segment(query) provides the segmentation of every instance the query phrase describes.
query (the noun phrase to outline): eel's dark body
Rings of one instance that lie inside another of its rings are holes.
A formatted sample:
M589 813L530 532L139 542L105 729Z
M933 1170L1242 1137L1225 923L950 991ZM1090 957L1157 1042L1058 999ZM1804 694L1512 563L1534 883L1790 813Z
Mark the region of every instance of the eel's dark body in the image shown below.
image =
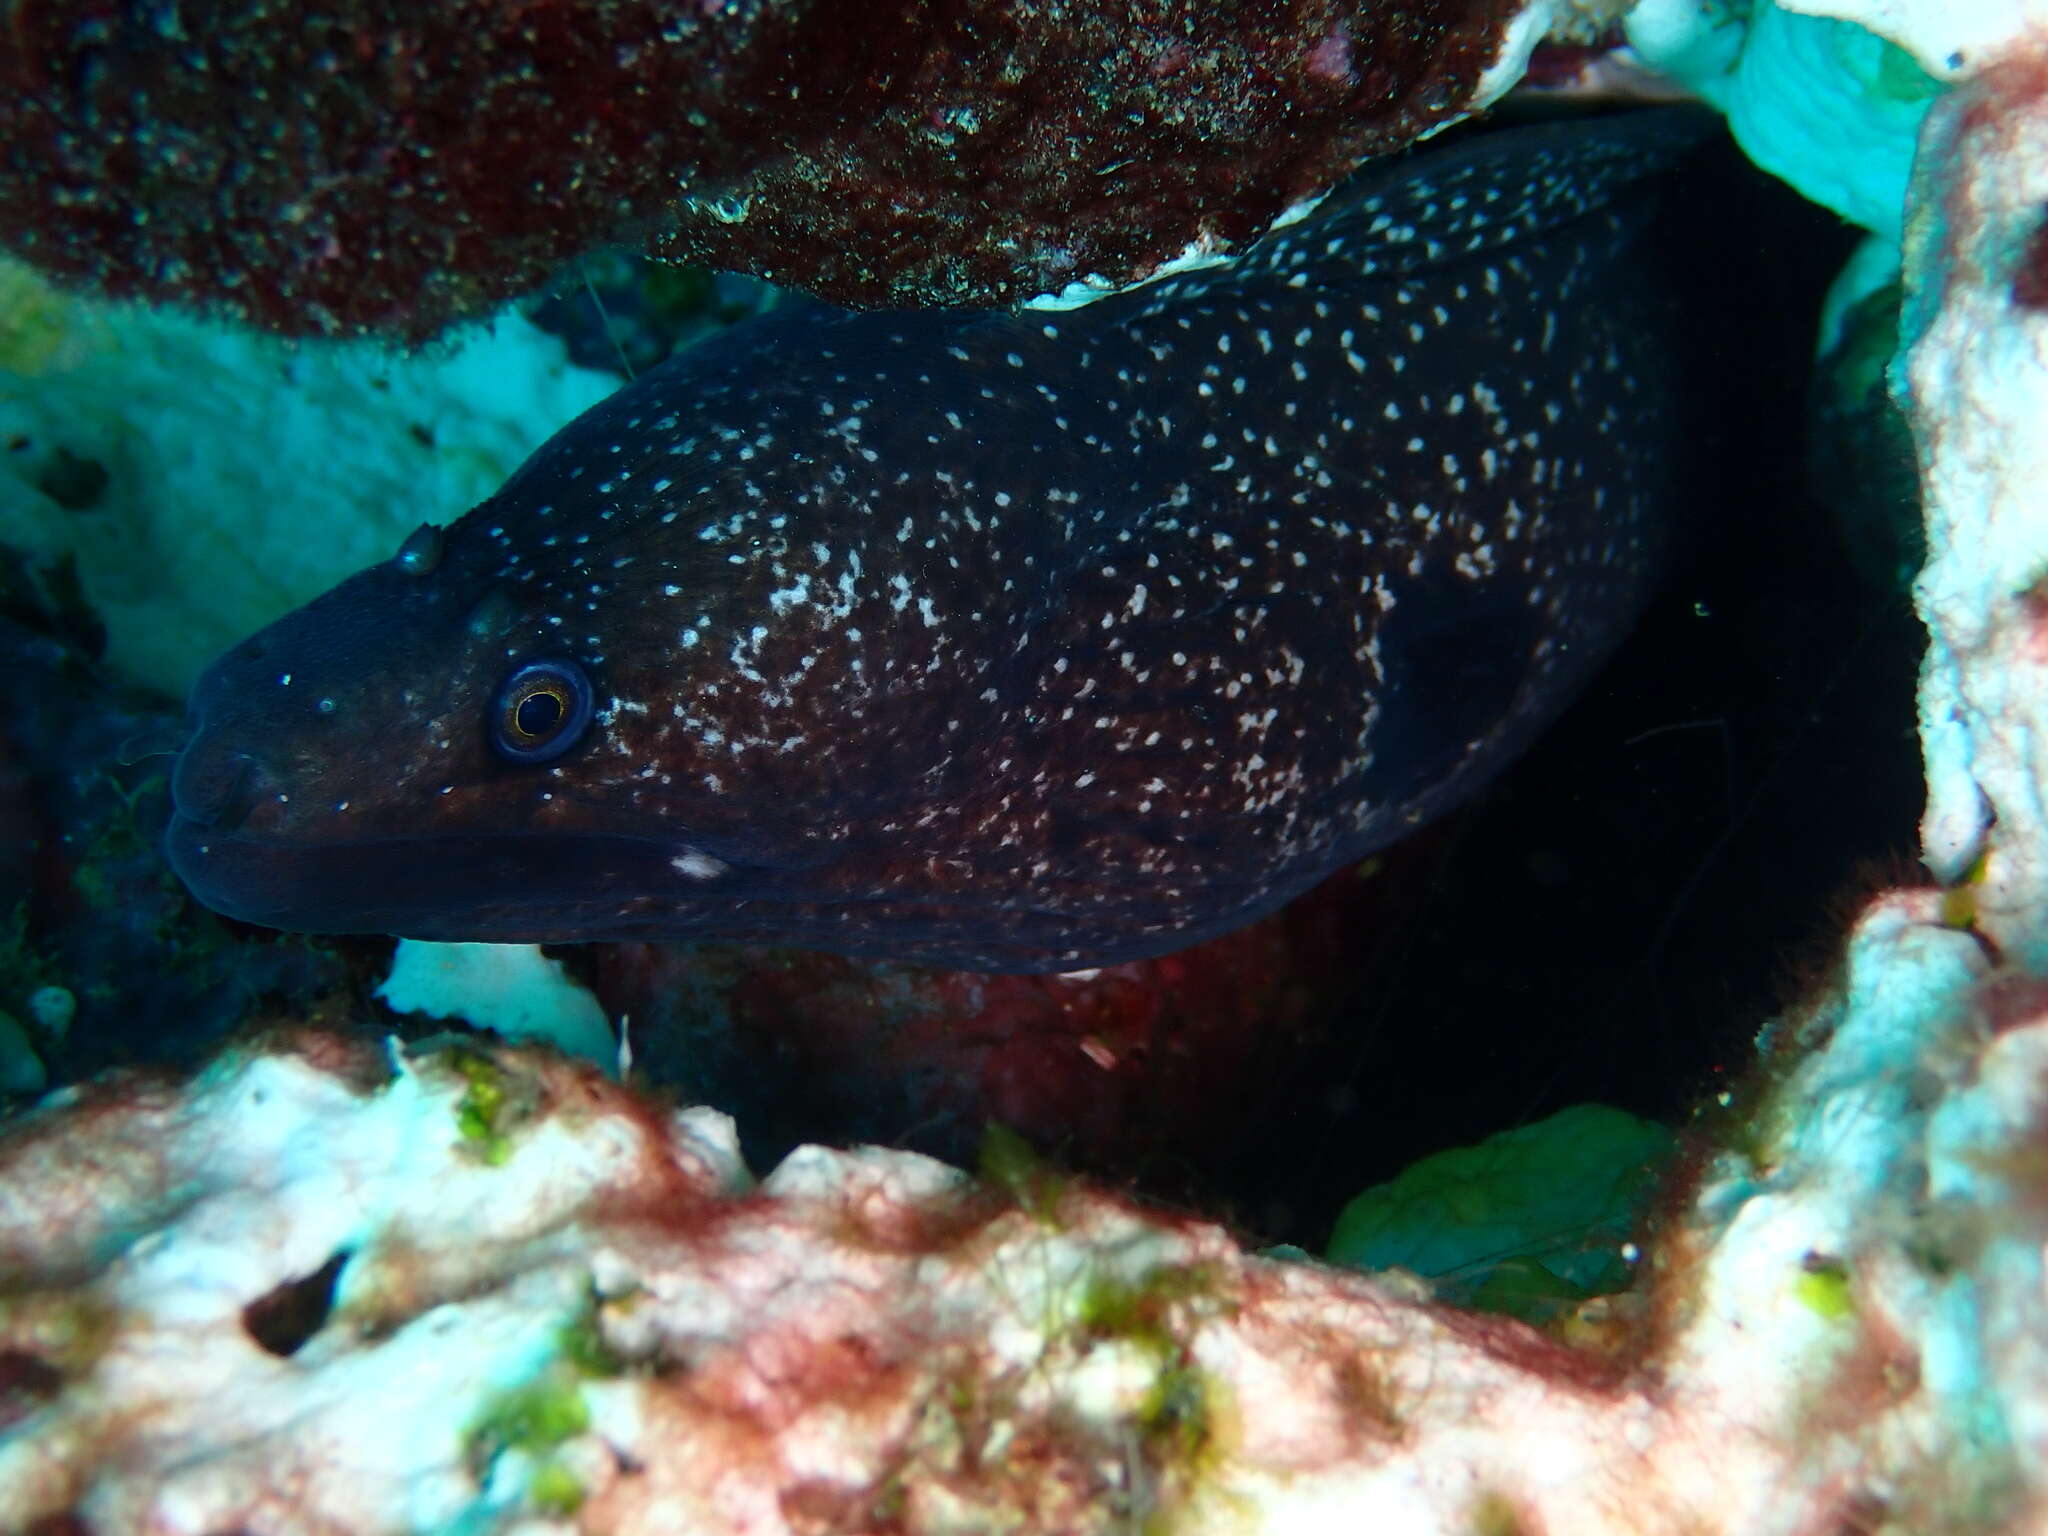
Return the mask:
M859 314L810 305L739 326L661 366L565 428L444 538L427 535L223 656L195 690L196 734L177 768L170 856L194 892L226 913L281 927L454 939L751 938L990 970L1070 969L1167 951L1245 922L1471 793L1554 715L1634 617L1669 509L1672 446L1664 345L1634 253L1636 182L1699 135L1690 117L1656 114L1503 132L1374 167L1231 267L1195 272L1072 312Z

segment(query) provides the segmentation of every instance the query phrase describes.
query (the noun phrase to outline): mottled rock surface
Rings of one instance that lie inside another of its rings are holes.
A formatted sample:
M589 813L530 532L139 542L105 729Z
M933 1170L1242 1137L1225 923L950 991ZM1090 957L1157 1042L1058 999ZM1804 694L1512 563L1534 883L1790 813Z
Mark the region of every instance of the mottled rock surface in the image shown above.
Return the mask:
M877 9L811 0L545 0L418 7L391 0L207 0L139 7L32 0L11 9L0 50L0 239L49 273L121 295L200 304L288 334L376 332L415 341L539 284L578 254L610 240L654 241L664 254L754 273L855 306L1006 304L1082 281L1116 287L1180 257L1239 246L1295 202L1324 190L1365 156L1397 148L1505 88L1560 7L1550 0L1303 0L1190 5L1159 0L931 0Z

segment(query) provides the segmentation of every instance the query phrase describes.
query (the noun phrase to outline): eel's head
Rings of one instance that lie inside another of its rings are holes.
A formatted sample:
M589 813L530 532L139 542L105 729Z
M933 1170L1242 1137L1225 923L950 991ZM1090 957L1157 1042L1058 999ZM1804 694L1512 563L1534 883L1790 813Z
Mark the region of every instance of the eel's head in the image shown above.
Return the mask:
M237 919L284 929L510 941L652 931L688 930L695 908L731 900L764 840L726 835L736 809L674 788L647 802L654 780L633 730L646 713L618 695L633 682L612 659L600 616L572 626L535 588L507 578L501 556L477 525L490 504L450 530L420 529L392 559L362 572L228 651L200 678L191 701L192 736L173 772L174 817L165 841L171 865L201 902Z

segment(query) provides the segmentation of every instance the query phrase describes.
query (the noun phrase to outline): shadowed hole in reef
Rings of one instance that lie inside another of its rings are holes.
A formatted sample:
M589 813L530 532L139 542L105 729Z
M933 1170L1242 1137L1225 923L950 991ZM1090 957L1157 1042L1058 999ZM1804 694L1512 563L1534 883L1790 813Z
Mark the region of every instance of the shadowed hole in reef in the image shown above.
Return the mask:
M1684 542L1641 624L1581 698L1524 759L1442 829L1442 852L1414 895L1398 964L1360 982L1329 1043L1213 1159L1211 1196L1254 1231L1320 1248L1343 1201L1420 1156L1597 1099L1672 1123L1747 1062L1757 1025L1820 975L1854 896L1881 870L1911 870L1923 793L1912 694L1923 635L1905 596L1860 584L1838 530L1803 485L1805 395L1820 299L1860 234L1751 167L1724 141L1672 178L1654 235L1685 313L1686 406L1698 424L1687 471Z
M10 1348L0 1350L0 1432L34 1412L45 1402L57 1395L64 1382L63 1372L31 1351Z
M341 1249L311 1274L281 1283L245 1306L242 1313L243 1328L260 1347L279 1358L290 1358L321 1330L331 1314L336 1283L351 1254Z

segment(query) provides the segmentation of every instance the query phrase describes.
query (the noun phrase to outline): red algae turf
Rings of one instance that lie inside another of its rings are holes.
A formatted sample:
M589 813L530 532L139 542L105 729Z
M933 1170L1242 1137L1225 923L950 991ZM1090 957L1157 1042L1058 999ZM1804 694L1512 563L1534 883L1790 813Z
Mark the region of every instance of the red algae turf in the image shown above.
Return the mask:
M1426 837L1336 877L1262 921L1173 955L1069 974L984 974L764 947L615 944L590 950L594 988L609 1015L628 1019L634 1058L654 1081L679 1084L687 1096L732 1107L751 1135L906 1144L957 1161L971 1161L985 1125L998 1122L1082 1168L1140 1174L1193 1168L1231 1144L1227 1129L1257 1122L1367 977L1390 964L1408 929L1404 914L1439 847Z
M515 6L477 0L423 7L382 0L193 0L176 8L23 0L0 31L0 221L8 248L52 276L119 296L190 304L288 334L373 333L416 342L542 284L580 253L620 239L654 245L664 255L750 272L857 307L1010 304L1091 274L1113 284L1136 280L1192 246L1223 249L1257 236L1281 210L1466 108L1513 12L1508 0L1309 0L1283 7L1237 0L1196 7L1153 0L931 0L876 10L811 0L536 0Z

